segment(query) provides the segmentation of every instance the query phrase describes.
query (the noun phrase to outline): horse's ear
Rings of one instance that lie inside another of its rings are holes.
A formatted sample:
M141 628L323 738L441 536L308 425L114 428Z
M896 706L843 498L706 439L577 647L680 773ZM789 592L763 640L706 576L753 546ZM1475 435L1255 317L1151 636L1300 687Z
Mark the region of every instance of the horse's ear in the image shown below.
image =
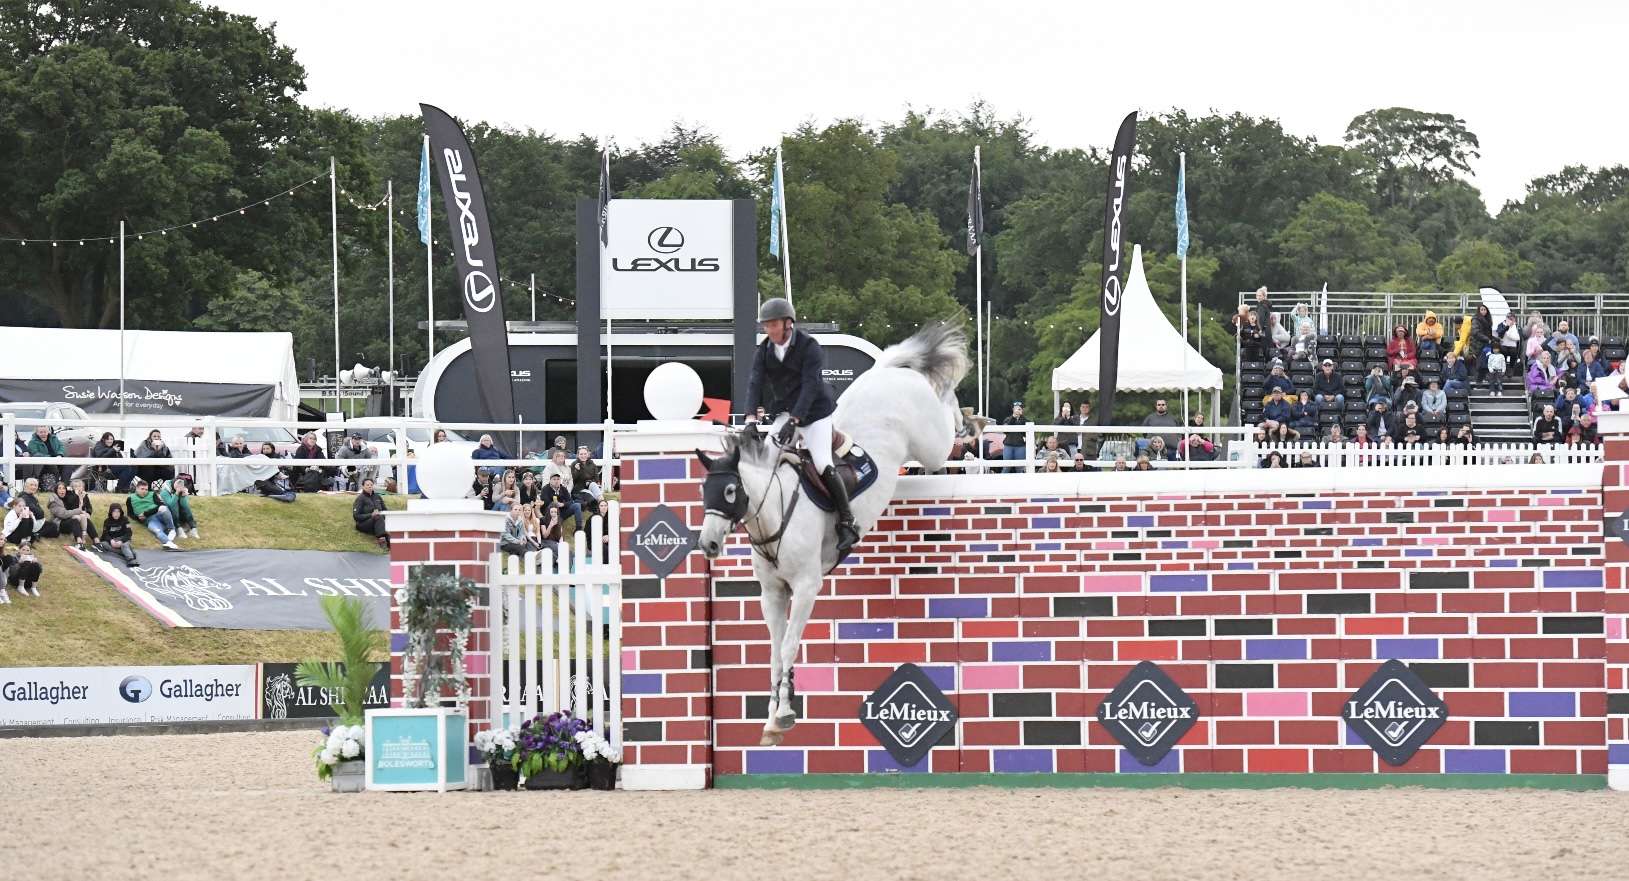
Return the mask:
M697 448L695 451L696 458L702 465L705 469L710 471L714 460L708 458L708 456L701 449Z

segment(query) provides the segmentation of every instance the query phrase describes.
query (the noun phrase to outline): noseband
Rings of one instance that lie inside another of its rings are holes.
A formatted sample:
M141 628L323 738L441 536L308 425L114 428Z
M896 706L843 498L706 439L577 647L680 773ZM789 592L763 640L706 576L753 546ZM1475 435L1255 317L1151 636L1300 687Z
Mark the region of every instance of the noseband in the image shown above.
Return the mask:
M710 471L704 483L704 511L722 517L728 521L732 532L736 526L744 526L752 546L772 564L778 566L778 546L787 529L802 493L794 490L783 514L782 522L774 534L760 540L746 521L756 521L768 500L769 492L765 493L756 506L748 511L749 499L745 498L746 490L738 472L733 469ZM778 461L772 473L776 490L781 489L782 472L785 461ZM730 479L720 489L715 477Z

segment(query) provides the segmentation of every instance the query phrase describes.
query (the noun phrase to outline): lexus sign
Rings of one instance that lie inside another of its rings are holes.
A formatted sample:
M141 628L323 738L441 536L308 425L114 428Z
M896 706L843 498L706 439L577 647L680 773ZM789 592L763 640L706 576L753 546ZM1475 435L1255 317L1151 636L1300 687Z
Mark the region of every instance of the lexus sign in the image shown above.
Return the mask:
M608 211L608 240L601 254L601 288L603 316L613 319L688 318L730 319L733 315L733 276L732 272L733 210L730 200L611 200Z

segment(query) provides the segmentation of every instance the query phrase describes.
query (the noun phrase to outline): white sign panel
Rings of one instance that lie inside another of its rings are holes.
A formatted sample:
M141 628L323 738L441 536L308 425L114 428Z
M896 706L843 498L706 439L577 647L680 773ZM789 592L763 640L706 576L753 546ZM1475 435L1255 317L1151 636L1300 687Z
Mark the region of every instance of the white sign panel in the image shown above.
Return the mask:
M603 316L612 319L690 318L729 319L733 316L733 206L730 200L613 200L609 203L608 241L601 254L601 300Z
M254 665L0 668L0 726L172 722L256 719L256 669Z

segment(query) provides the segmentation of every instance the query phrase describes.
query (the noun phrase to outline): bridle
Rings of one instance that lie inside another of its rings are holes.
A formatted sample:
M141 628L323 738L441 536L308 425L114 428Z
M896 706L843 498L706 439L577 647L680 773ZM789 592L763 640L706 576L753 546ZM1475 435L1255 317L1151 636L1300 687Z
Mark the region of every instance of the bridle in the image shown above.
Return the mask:
M743 527L752 546L772 564L778 566L779 545L787 530L802 493L793 490L783 512L780 526L773 534L762 538L756 535L750 523L756 522L768 501L772 490L785 500L786 494L781 474L788 463L777 451L776 462L771 472L773 483L758 501L757 505L748 510L749 500L740 498L746 491L738 470L734 466L716 469L710 464L707 478L722 477L731 479L717 493L723 498L715 498L704 480L704 512L726 518L732 532L738 526ZM738 448L733 456L738 463L739 452Z

